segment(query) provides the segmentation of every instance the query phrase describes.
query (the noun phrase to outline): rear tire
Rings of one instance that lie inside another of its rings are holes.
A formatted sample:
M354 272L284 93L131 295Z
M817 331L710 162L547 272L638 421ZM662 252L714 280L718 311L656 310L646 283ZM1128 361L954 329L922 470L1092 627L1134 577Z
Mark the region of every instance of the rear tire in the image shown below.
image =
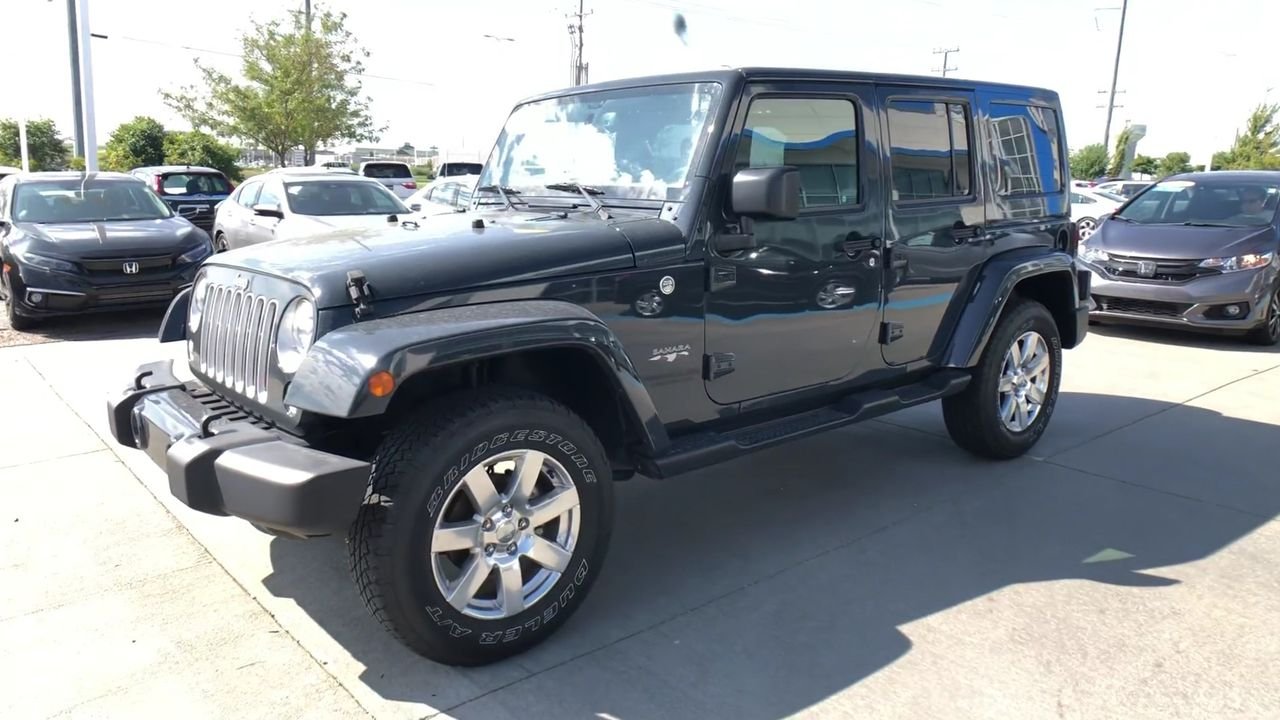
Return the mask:
M958 446L981 457L996 459L1011 459L1023 455L1035 445L1048 425L1058 397L1062 360L1060 335L1054 319L1042 304L1015 295L1006 307L973 373L973 379L962 393L943 399L944 420L950 436Z
M214 242L214 249L215 253L220 253L225 252L229 249L226 237L223 233L220 232L215 235Z
M1270 294L1266 313L1266 319L1263 325L1249 332L1246 338L1250 343L1261 346L1274 346L1280 343L1280 284Z
M603 563L611 531L613 492L608 458L592 430L566 407L539 394L516 389L488 388L453 395L406 419L388 434L377 451L369 493L348 535L351 571L366 606L383 627L417 653L441 663L468 666L488 664L525 651L553 633L580 607Z

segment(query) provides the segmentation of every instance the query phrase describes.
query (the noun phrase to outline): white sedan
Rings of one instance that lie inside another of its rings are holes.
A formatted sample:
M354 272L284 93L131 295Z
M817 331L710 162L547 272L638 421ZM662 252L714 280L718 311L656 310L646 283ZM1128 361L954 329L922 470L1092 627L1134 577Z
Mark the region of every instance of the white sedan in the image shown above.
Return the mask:
M1077 224L1081 242L1087 240L1096 230L1101 216L1115 212L1124 202L1123 198L1094 190L1074 186L1071 190L1071 206L1072 220Z
M414 213L424 217L465 211L469 206L480 175L463 175L461 176L439 177L406 199L405 202Z

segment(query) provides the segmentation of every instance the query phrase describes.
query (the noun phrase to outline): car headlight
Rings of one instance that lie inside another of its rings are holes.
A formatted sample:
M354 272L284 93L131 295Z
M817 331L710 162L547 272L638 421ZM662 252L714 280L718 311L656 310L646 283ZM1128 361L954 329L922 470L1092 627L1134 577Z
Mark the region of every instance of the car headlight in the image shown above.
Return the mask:
M73 263L68 261L32 253L24 253L19 255L19 259L24 263L30 266L47 270L72 273L77 271L77 266Z
M277 339L277 364L281 371L287 374L291 374L297 371L310 346L314 340L316 325L316 313L314 304L306 298L298 298L287 307L281 319Z
M179 256L177 260L177 264L187 264L200 262L207 258L213 254L212 244L207 240Z
M1110 259L1108 253L1095 246L1090 244L1085 244L1082 248L1080 252L1081 259L1092 264L1100 264Z
M1241 255L1232 257L1210 258L1201 262L1199 267L1217 269L1223 272L1233 272L1263 267L1271 263L1275 257L1275 252L1266 252Z
M208 291L208 282L207 277L201 275L196 281L193 287L189 304L188 313L188 327L191 332L196 332L199 328L206 300L206 296Z

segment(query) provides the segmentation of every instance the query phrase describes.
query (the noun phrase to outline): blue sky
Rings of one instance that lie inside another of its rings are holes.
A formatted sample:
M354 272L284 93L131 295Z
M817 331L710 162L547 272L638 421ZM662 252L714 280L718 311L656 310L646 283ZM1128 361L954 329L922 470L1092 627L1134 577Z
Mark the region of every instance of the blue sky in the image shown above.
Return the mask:
M934 47L960 47L951 60L956 76L1050 87L1062 94L1069 142L1074 147L1101 140L1105 116L1103 91L1110 83L1121 0L788 0L784 2L752 0L588 0L586 47L592 81L728 65L775 65L928 74L941 64ZM371 53L364 82L377 122L388 125L382 144L432 144L485 155L514 100L569 84L568 12L577 5L569 0L494 0L463 2L432 0L329 0L329 7L349 13L349 26ZM1138 151L1154 155L1182 149L1202 163L1211 151L1227 147L1252 106L1265 99L1280 100L1280 65L1272 56L1274 28L1280 26L1280 2L1261 0L1130 0L1120 75L1116 130L1129 120L1149 127ZM195 81L194 57L234 73L239 60L205 51L237 52L238 34L252 18L267 19L287 3L261 0L220 0L215 8L154 0L91 0L91 28L110 37L93 43L99 142L119 123L137 114L150 114L177 128L183 125L162 103L157 92ZM37 72L9 73L9 90L0 96L0 116L53 117L65 133L71 131L64 0L0 0L0 28L23 27L22 33L5 32L9 58L40 58ZM671 22L678 9L688 18L688 46L676 39ZM485 33L514 40L485 39Z

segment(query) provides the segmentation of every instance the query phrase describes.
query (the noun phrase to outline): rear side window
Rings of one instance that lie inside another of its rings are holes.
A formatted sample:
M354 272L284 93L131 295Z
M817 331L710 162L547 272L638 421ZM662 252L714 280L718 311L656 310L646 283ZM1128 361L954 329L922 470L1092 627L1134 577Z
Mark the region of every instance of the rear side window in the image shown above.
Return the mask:
M221 174L201 173L173 173L162 176L163 195L226 194L230 192L230 187L226 179Z
M388 179L411 178L412 174L408 166L402 163L370 163L364 166L363 175L367 177L381 179Z
M990 107L990 127L997 169L997 193L1004 196L1033 195L1058 192L1062 189L1062 169L1059 127L1056 111L1045 107L992 103Z
M752 101L737 152L736 168L783 166L795 166L799 170L803 208L818 208L856 205L859 201L857 114L850 100L809 98L762 98Z
M888 105L890 152L895 201L932 200L970 195L973 175L968 132L969 120L967 107L961 104L924 100L891 100Z

